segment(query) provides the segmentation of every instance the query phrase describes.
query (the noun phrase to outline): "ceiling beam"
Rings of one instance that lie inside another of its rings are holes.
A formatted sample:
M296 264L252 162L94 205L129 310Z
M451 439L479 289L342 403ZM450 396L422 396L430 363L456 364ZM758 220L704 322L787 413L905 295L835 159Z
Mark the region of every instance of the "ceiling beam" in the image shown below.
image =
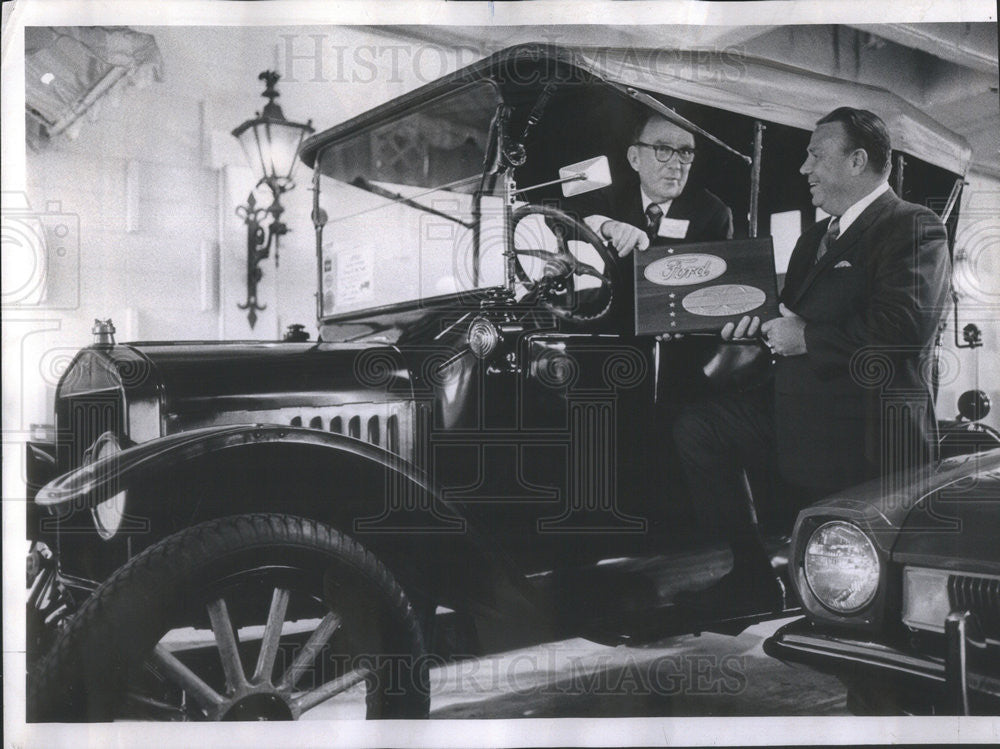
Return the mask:
M998 71L998 58L994 25L986 25L994 30L992 38L987 34L978 34L978 23L971 28L965 24L869 24L853 25L858 29L907 47L919 50L970 69L996 76Z
M478 48L482 47L485 54L511 45L532 42L545 42L568 46L627 47L658 49L665 48L711 48L720 49L744 44L773 30L775 26L752 26L730 27L658 25L638 26L601 26L577 25L560 27L556 30L548 30L535 27L498 27L492 28L455 26L446 28L417 26L365 27L374 33L413 39L430 43Z

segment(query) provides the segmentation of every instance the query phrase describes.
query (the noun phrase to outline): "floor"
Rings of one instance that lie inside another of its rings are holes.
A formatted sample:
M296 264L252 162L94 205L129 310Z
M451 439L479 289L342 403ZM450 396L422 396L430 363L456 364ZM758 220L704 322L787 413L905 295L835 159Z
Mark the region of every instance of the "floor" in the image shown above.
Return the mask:
M708 633L675 637L645 648L606 647L580 639L569 639L450 664L431 670L432 718L482 718L728 716L847 715L845 689L838 680L800 666L786 665L763 654L762 642L787 619L752 626L736 637Z

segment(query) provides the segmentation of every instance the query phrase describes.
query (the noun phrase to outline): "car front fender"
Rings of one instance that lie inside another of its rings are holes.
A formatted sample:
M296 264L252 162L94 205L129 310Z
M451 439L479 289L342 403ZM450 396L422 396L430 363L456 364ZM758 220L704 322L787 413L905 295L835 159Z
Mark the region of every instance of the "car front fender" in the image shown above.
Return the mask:
M446 499L427 474L401 457L361 440L319 430L270 424L248 424L191 430L129 447L56 478L41 488L34 500L44 514L70 519L118 493L127 492L127 516L143 520L143 530L131 539L131 554L178 529L211 517L265 511L282 511L327 522L352 535L388 563L398 577L417 589L433 584L428 594L452 607L475 600L482 609L501 610L515 599L522 605L531 594L517 565L493 541L489 529L478 529Z
M202 456L251 445L277 443L321 446L353 454L363 459L377 462L405 477L427 491L433 491L425 477L409 463L382 449L349 437L310 429L280 425L250 424L244 425L211 427L187 431L133 446L90 463L50 481L38 491L34 501L41 506L57 511L64 507L92 507L111 493L126 490L136 481L170 466L183 463Z

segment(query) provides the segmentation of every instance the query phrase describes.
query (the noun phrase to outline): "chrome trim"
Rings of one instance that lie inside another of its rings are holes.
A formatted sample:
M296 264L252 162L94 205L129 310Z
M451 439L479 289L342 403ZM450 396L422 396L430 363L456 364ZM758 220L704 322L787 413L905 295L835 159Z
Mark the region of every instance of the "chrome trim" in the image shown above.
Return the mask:
M945 626L947 642L945 665L945 675L949 698L953 712L962 715L970 715L968 676L967 649L969 645L980 648L986 648L986 643L982 636L976 616L968 611L955 611L948 615Z
M945 700L951 700L956 678L949 673L947 660L930 653L904 649L875 640L854 639L814 630L802 619L785 625L765 642L764 649L767 654L783 661L804 663L829 673L860 675L869 670L892 675L919 689L929 689ZM991 672L971 670L966 662L963 666L965 695L970 696L973 692L993 700L1000 698L1000 676ZM973 640L967 640L967 644L974 644Z
M1000 643L1000 576L995 576L959 572L950 574L948 582L948 596L950 605L953 610L969 610L977 617L978 623L987 640Z

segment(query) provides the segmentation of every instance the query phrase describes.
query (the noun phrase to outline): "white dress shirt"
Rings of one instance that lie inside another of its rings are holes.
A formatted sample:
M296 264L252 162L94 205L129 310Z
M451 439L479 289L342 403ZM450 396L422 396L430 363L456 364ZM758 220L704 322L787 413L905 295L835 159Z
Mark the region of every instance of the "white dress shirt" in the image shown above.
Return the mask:
M847 208L839 218L839 235L842 236L849 226L859 217L861 213L883 193L889 189L888 181L884 181L868 194Z

